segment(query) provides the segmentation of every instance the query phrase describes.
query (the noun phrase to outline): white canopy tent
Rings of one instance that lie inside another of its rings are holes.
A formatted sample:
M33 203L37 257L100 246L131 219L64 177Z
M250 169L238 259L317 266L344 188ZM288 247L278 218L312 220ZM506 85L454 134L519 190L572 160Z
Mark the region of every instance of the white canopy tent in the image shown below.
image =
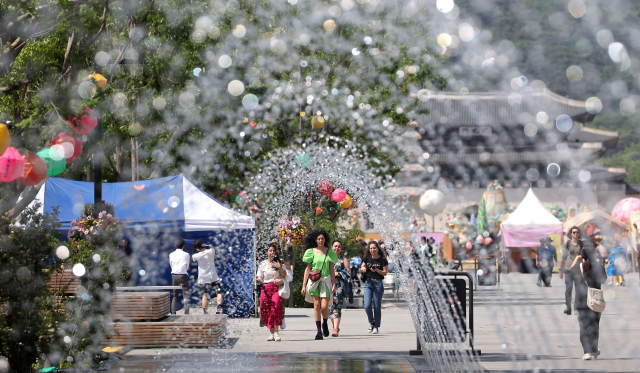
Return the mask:
M562 234L562 222L555 217L539 200L531 188L530 188L525 197L515 210L501 225L502 229L505 246L510 247L525 247L538 246L540 238L546 237L551 234Z

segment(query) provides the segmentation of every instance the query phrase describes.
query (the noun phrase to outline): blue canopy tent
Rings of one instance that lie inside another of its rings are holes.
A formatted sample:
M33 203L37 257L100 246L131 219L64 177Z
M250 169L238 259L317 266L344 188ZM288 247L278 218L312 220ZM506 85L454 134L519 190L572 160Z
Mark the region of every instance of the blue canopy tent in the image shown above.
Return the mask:
M172 285L168 256L174 249L174 238L183 237L187 243L184 250L193 255L192 241L198 237L216 249L216 269L223 282L223 307L226 314L232 317L249 317L253 306L254 269L255 265L253 230L256 224L253 218L229 209L194 185L182 175L142 181L103 184L103 200L114 205L116 218L126 224L126 236L130 237L133 254L131 259L132 275L132 285ZM59 206L59 219L64 232L68 231L72 220L80 217L81 205L93 202L93 183L50 177L31 204L40 203L40 212L52 212L55 206ZM192 304L199 302L196 293L197 263L191 262Z

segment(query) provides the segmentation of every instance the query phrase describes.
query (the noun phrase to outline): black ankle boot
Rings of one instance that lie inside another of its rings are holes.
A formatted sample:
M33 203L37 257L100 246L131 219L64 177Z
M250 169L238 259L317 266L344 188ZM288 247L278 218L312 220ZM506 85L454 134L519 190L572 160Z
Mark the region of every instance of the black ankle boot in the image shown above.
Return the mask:
M318 331L316 335L315 340L321 340L325 339L323 337L323 335L321 331Z

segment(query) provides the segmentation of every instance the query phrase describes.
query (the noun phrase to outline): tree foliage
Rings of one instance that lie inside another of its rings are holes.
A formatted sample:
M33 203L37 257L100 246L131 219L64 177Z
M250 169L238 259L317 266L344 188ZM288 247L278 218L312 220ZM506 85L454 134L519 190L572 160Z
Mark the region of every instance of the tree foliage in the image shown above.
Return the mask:
M27 2L4 0L0 6L0 39L5 48L0 63L0 120L10 121L14 144L34 153L59 132L68 128L65 121L81 112L85 106L92 107L104 126L105 180L111 181L155 177L182 172L219 198L230 202L244 183L245 173L255 170L270 150L317 139L317 135L290 131L309 128L313 116L324 116L329 134L356 141L385 162L371 166L383 173L394 173L403 156L394 140L411 118L420 113L420 89L444 87L446 83L433 66L427 42L427 8L408 2L400 7L395 1L347 2L339 6L330 1L270 2L247 0L226 2L164 0ZM91 135L83 156L68 165L61 177L84 180L91 161ZM80 97L79 87L94 71L103 74L109 83L95 96ZM24 190L15 183L5 187L15 194ZM124 165L127 158L132 157L132 168Z

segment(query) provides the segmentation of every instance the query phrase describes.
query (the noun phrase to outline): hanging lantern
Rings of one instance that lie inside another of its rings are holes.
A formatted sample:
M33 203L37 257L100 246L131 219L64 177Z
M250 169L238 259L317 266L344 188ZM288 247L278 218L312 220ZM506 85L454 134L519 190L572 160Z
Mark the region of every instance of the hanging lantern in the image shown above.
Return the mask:
M33 186L38 184L47 177L47 172L48 168L47 163L42 160L37 154L31 153L27 153L23 158L25 162L24 165L24 169L22 175L18 180L19 183L26 186Z
M317 206L315 212L317 215L321 213L322 212L322 208L319 206Z
M328 197L330 197L334 189L334 188L331 182L325 179L318 184L317 189L319 193Z
M346 195L344 199L340 204L343 209L347 210L353 207L354 206L354 202L352 198L348 195Z
M81 117L80 123L78 123L78 118L73 118L69 117L67 121L72 127L79 135L84 135L90 133L97 125L97 119L89 117L86 114ZM89 114L93 113L93 110L85 106L85 112Z
M8 147L2 156L0 156L0 182L10 182L16 179L22 175L24 168L25 161L24 160L18 151L18 150L13 147Z
M88 75L87 79L89 79L93 78L98 86L101 88L103 88L105 87L107 83L107 79L103 76L101 74L95 73L93 74Z
M347 194L346 193L343 189L339 188L338 188L334 190L331 196L332 201L340 203L341 202L344 200L345 200Z
M77 158L82 154L82 138L74 138L70 131L66 131L59 134L51 141L51 146L57 145L61 145L64 149L64 153L67 163L71 162Z
M302 153L302 154L296 157L296 160L299 165L306 168L308 163L311 159L311 157L306 153Z
M311 124L313 129L321 129L324 127L325 121L323 117L318 115L312 117Z
M11 144L11 140L10 135L8 131L8 127L4 124L0 124L0 156L4 154L4 153Z
M55 176L57 175L66 169L66 160L64 156L60 151L53 147L49 148L45 148L36 154L48 165L47 176Z
M242 191L244 192L240 192L239 195L235 197L236 202L242 205L244 205L246 202L248 196L246 192Z

